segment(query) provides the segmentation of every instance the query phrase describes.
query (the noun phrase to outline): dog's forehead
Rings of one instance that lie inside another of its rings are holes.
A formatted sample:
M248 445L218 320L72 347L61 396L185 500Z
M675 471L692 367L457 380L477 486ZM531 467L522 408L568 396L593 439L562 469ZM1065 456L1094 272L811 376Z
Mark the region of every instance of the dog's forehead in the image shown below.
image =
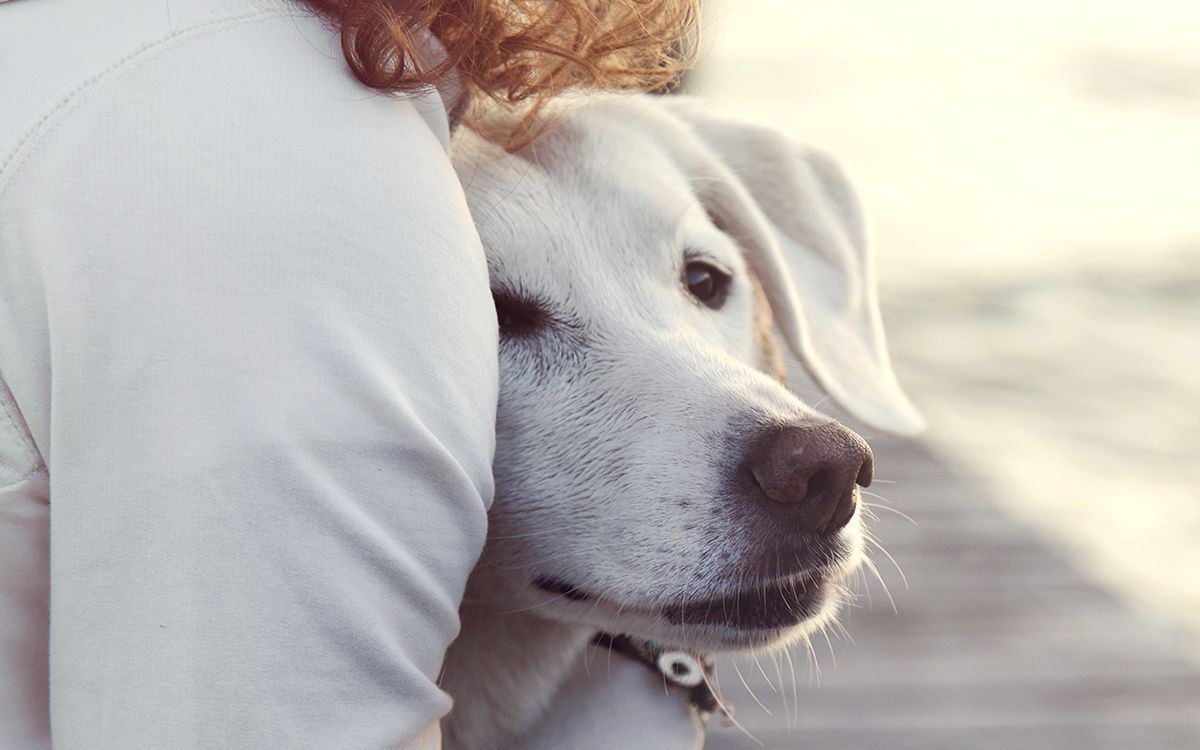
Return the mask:
M697 235L714 234L687 178L652 134L595 106L564 113L545 134L512 154L483 141L467 145L455 160L494 273L520 275L525 283L551 273L547 281L561 283L563 273L593 271L599 266L608 266L620 276L662 270L664 264L675 263L682 247L696 243Z

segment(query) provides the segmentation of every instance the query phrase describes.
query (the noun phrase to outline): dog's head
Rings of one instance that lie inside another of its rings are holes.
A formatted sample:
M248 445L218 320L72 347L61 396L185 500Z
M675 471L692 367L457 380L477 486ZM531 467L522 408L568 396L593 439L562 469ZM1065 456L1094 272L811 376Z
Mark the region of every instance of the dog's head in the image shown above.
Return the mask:
M691 100L631 97L561 103L541 136L512 154L468 129L457 134L455 161L487 254L500 326L501 379L495 466L497 490L488 542L472 595L494 597L506 608L699 648L722 649L762 646L812 626L837 607L836 580L857 563L862 542L856 486L871 482L872 453L859 436L810 408L779 382L774 329L822 386L847 410L870 425L900 433L918 430L921 421L899 388L888 363L858 211L848 184L830 161L769 130L713 117Z

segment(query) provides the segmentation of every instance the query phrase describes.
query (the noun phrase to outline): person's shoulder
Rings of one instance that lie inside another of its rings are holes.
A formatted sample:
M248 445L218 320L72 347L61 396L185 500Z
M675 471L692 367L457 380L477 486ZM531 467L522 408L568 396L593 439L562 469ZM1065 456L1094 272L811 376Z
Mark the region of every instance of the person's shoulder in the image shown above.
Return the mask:
M142 65L197 33L219 33L216 29L240 23L251 23L258 14L295 12L297 8L276 2L231 2L219 0L174 0L168 3L145 0L89 0L86 4L67 0L17 0L0 6L0 100L6 103L0 110L0 158L14 150L18 142L27 140L40 125L130 67Z
M349 268L374 267L385 254L403 249L414 263L444 263L453 255L466 268L481 264L477 237L445 145L446 115L438 92L407 98L386 96L362 86L346 68L337 32L289 2L238 6L275 8L269 13L223 16L227 22L198 24L128 56L77 88L35 125L13 151L0 155L0 242L9 257L36 258L48 268L91 266L135 273L146 252L181 269L201 259L230 266L268 261L281 253L315 268L341 264Z
M113 0L93 0L89 4L69 3L74 8L89 7L86 11L67 13L65 0L22 0L0 7L0 71L0 97L13 104L0 119L0 185L46 142L71 141L59 131L74 131L75 138L102 140L117 127L133 141L146 124L175 120L179 128L212 137L216 124L226 139L258 136L252 125L263 120L282 130L311 131L317 144L334 129L367 131L425 142L432 136L435 149L445 150L448 138L444 105L436 91L400 100L370 91L354 80L343 61L337 32L298 3L279 0L224 2L217 0L177 0L154 3L154 12L141 0L130 1L131 9L119 10ZM102 41L85 43L78 29L89 26ZM416 129L402 122L416 114ZM84 150L103 144L73 143ZM8 17L14 7L23 11Z

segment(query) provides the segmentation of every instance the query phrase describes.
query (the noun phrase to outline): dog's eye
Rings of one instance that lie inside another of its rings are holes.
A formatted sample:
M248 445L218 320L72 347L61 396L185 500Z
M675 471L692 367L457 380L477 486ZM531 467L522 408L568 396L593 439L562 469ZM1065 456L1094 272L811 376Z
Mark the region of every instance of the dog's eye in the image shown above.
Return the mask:
M713 309L718 309L723 305L728 294L731 279L731 275L720 268L710 263L702 261L690 261L685 266L682 280L689 293L698 301Z
M505 292L493 292L493 296L501 335L512 337L533 335L545 325L547 317L541 305L535 300L518 296Z

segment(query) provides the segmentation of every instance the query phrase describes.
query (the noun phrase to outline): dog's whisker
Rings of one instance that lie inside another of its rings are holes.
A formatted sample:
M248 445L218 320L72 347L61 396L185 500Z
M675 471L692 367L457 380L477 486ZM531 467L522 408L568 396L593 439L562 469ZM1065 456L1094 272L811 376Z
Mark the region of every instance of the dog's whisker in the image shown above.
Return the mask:
M771 711L767 708L757 696L742 674L735 660L731 660L731 664L742 685L745 690L759 707L769 715L773 715Z
M623 613L625 606L624 604L620 604L615 615L612 617L611 622L615 625L619 625L621 614ZM611 640L608 645L608 661L607 666L608 674L611 675L612 667L612 663L613 645ZM609 629L614 632L619 632L619 629L614 627Z
M866 573L863 566L860 566L855 569L855 579L858 585L865 594L867 601L867 608L874 609L872 593L870 589L869 582L866 577Z
M810 671L810 675L809 688L819 687L822 674L821 668L816 650L811 637L811 633L805 633L803 639Z
M724 716L726 720L748 738L756 744L762 747L764 743L747 730L740 722L738 722L731 707L725 703L718 686L714 686L714 684L707 674L702 673L702 678L708 687Z
M880 551L884 555L888 558L899 574L907 590L909 586L906 575L894 557L884 548L880 542L869 533L864 533L864 540L869 544Z
M861 599L867 598L867 607L871 607L869 590L864 598L865 581L864 574L860 569L856 569L854 577L846 580L839 588L844 597L841 602L840 607L850 609L862 609ZM835 619L833 623L841 627L841 622Z
M865 511L872 511L876 509L886 511L898 516L915 526L920 526L912 517L905 513L888 505L884 505L873 503L862 502L861 504ZM878 516L872 512L870 517L874 520L879 520Z
M790 729L793 725L793 720L785 682L782 671L781 663L782 659L778 651L772 651L770 654L780 686L780 700L784 711L786 724Z
M798 699L799 691L794 660L791 647L784 650L783 655L786 660L791 678L792 687L791 696L791 706L790 715L792 723L788 728L795 729L795 723L798 722Z
M834 620L833 624L839 632L841 638L853 645L855 641L852 635L846 627L839 621Z
M758 652L752 652L750 655L761 676L774 693L778 693L779 691L768 677L761 663Z
M828 623L823 623L819 629L820 634L821 634L826 642L834 669L837 670L837 665L836 654L828 630Z
M864 556L864 565L873 573L883 589L889 601L894 613L898 614L898 609L894 599L875 562L868 556Z

